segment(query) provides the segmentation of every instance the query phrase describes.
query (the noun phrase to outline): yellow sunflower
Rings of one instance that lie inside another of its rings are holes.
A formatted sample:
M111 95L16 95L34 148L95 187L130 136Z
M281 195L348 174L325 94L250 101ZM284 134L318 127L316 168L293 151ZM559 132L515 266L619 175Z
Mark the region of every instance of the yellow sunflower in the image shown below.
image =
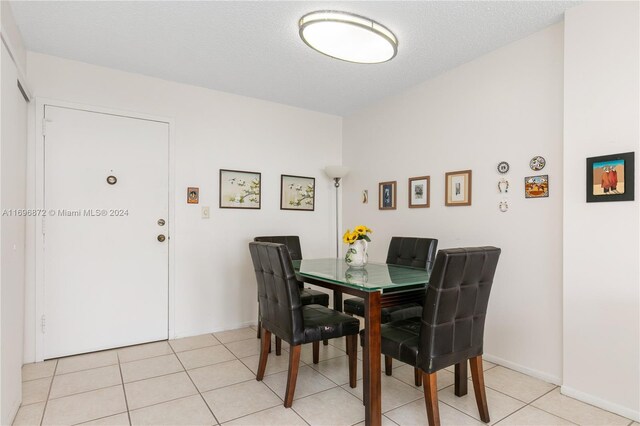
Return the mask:
M365 235L367 232L367 227L362 225L361 225L354 227L354 231L360 235Z
M343 236L343 239L344 243L349 244L350 244L354 243L357 239L358 238L358 234L356 232L352 232L349 230L347 230Z

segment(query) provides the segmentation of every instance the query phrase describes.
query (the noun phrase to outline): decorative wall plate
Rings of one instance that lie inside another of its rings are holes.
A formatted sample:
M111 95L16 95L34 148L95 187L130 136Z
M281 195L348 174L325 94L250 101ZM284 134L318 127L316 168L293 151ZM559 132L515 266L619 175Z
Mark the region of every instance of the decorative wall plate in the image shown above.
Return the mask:
M545 167L546 163L546 161L544 157L540 156L534 156L530 161L530 168L535 171L537 171L541 170Z
M510 168L509 164L505 161L503 161L498 164L497 169L499 173L504 174L508 172Z

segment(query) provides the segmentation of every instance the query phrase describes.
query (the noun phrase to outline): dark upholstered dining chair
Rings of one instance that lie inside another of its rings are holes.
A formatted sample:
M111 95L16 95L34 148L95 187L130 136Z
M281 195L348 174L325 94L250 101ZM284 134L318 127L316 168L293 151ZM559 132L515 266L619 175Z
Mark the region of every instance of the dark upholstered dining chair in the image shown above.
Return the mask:
M381 326L381 352L386 355L418 368L422 373L427 416L431 426L440 424L438 406L436 372L446 367L460 363L470 362L473 385L481 420L487 424L490 420L486 397L482 364L484 324L490 293L501 249L493 247L480 247L439 250L425 294L423 316L389 322Z
M386 262L388 264L406 266L431 270L436 256L438 240L430 238L402 237L392 237L389 247ZM401 319L421 316L422 312L422 305L415 303L408 303L400 305L381 308L381 323L386 323L392 321ZM356 297L344 300L344 311L348 314L364 317L364 299ZM388 376L392 375L392 357L385 357L385 372ZM416 378L415 382L416 386L421 386L421 377L416 372Z
M254 242L267 242L280 244L284 244L289 251L292 260L302 260L302 254L300 240L299 236L260 236L254 238ZM302 305L318 304L325 307L329 307L329 294L309 288L304 288L303 282L299 282L300 296ZM281 355L281 342L280 338L276 338L276 354ZM257 338L261 338L261 326L260 313L259 311L258 319ZM328 345L327 340L323 344Z
M314 345L314 363L318 362L316 355L321 340L346 336L349 349L349 383L352 388L356 388L357 364L357 336L359 329L359 320L329 308L316 304L302 305L298 284L289 251L283 244L252 242L249 247L257 281L258 296L262 318L262 326L263 330L259 365L256 377L259 382L264 376L272 333L290 344L288 377L284 405L287 408L291 407L294 395L299 365L302 344L310 343Z

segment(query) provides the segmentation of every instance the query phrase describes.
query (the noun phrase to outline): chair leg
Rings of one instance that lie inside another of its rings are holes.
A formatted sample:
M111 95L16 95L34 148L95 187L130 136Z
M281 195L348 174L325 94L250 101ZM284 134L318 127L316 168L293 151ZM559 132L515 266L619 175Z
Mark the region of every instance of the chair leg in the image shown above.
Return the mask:
M261 337L261 323L260 319L258 319L257 330L257 336L256 336L259 340Z
M415 386L419 386L418 387L422 386L422 373L420 369L416 368L414 368L414 378Z
M300 359L301 345L290 346L289 359L289 366L286 390L284 405L285 408L291 408L295 391Z
M262 336L260 356L258 370L256 377L257 381L262 381L265 372L268 356L271 339L271 332L263 328Z
M482 360L482 356L478 356L469 359L470 363L473 386L480 417L483 422L488 423L490 419L485 390L483 369Z
M392 375L392 363L393 359L390 356L386 355L384 356L385 364L385 375L390 376Z
M330 343L329 342L328 339L324 339L323 341L323 345L326 346Z
M348 355L349 371L349 384L351 388L356 388L357 383L357 344L358 334L354 335L346 336L347 342Z
M467 394L468 377L467 370L467 360L462 361L462 362L455 364L454 390L454 394L459 397L461 397Z
M424 393L428 422L429 426L440 426L440 422L437 391L437 373L429 373L423 372Z
M318 364L319 362L319 341L315 341L312 343L313 347L313 362L314 364Z
M276 348L276 356L280 356L281 355L282 339L276 336L275 340Z

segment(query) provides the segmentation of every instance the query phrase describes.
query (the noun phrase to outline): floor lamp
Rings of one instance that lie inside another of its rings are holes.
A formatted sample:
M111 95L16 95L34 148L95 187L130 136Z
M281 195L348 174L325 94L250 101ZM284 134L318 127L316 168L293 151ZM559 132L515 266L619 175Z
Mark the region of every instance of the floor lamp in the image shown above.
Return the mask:
M330 178L334 180L334 184L336 191L336 254L336 258L340 258L339 246L340 248L340 241L339 218L339 189L341 182L342 178L346 176L349 172L349 168L345 166L327 166L324 170L325 174Z

